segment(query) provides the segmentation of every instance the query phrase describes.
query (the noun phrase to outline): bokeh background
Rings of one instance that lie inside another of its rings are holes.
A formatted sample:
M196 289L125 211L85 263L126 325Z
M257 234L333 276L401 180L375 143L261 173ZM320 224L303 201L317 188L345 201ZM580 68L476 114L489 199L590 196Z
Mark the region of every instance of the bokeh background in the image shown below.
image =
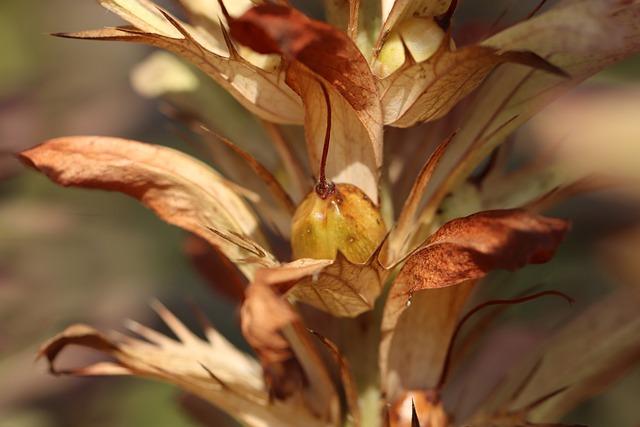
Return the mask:
M33 362L39 344L71 323L84 322L104 329L119 328L128 317L161 328L147 304L157 297L190 324L188 300L197 300L217 327L241 347L234 308L222 297L213 293L196 273L184 251L184 233L163 223L132 200L116 194L57 188L40 175L24 169L11 154L50 137L85 134L110 135L169 145L192 151L176 134L174 126L159 110L159 103L139 97L131 87L130 71L152 51L138 45L66 40L48 36L51 32L81 30L120 22L91 0L0 0L0 427L28 427L133 426L184 427L197 425L180 408L178 392L171 387L135 379L76 379L51 377L44 363ZM512 274L497 274L491 279L497 285L507 282L516 289L541 283L565 291L578 299L577 310L617 286L637 286L640 275L640 233L637 199L632 191L602 191L561 204L554 213L574 219L574 229L554 262ZM604 128L601 139L572 141L556 155L570 168L579 160L607 157L606 167L627 168L630 188L640 176L640 88L640 59L634 58L590 80L565 106L531 124L535 135L537 122L543 136L559 113L602 116L610 113L613 130ZM596 426L639 426L640 369L636 369L606 394L577 408L566 420ZM265 138L254 121L210 82L202 90L219 101L212 104L210 112L227 136L243 144L268 163L268 154L259 152ZM506 7L515 17L536 2L466 1L461 17L497 17ZM530 320L545 316L545 302L534 308L513 308L502 320L524 342L531 331ZM304 2L309 13L321 14L318 0ZM530 146L521 155L527 157Z

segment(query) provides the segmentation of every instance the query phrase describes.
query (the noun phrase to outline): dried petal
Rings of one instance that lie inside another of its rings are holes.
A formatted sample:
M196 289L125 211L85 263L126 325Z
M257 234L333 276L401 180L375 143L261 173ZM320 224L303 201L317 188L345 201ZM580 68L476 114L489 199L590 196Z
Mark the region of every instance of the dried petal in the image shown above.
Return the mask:
M205 239L219 249L247 275L251 276L256 265L272 265L275 261L264 247L265 242L254 214L243 201L215 171L193 158L170 148L115 138L99 137L69 137L51 140L21 154L21 159L30 166L42 172L55 182L62 185L122 192L139 200L167 222L189 231Z

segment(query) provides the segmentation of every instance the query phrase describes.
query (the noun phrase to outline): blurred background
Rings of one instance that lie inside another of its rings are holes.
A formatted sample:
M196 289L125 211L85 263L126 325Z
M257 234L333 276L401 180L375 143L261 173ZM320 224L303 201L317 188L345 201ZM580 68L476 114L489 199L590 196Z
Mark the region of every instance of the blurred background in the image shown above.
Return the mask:
M169 386L132 379L77 379L52 377L34 358L39 344L72 323L83 322L102 329L119 328L128 317L161 328L147 305L156 297L191 324L187 301L198 300L216 327L241 346L234 308L222 297L211 292L197 275L184 251L184 233L161 222L134 201L120 195L56 187L40 175L24 169L10 155L54 136L88 134L109 135L174 146L194 152L178 138L169 120L159 112L159 103L139 97L131 86L131 71L153 51L139 45L67 40L48 36L51 32L81 30L120 22L92 1L64 0L1 0L0 13L0 427L152 426L161 427L196 426L177 404L178 391ZM554 213L574 220L574 230L554 262L510 275L496 275L495 282L512 281L519 289L542 282L576 297L581 307L616 286L639 286L640 273L640 230L637 199L633 191L602 191L561 204ZM590 80L581 90L532 122L526 130L534 141L555 141L563 131L548 124L561 117L575 124L590 117L606 118L611 127L576 137L554 153L556 159L568 168L584 163L621 169L632 187L640 176L640 61L636 57ZM638 368L606 394L576 409L566 420L596 426L639 426L640 372ZM248 146L267 165L273 159L258 149L265 138L256 122L208 80L200 90L215 101L209 107L227 136ZM497 16L507 7L515 16L536 2L484 2L469 0L461 16ZM535 310L511 309L505 322L525 324L527 318L544 312L544 305ZM308 12L321 16L320 1L306 2ZM521 156L547 149L543 144L530 144Z

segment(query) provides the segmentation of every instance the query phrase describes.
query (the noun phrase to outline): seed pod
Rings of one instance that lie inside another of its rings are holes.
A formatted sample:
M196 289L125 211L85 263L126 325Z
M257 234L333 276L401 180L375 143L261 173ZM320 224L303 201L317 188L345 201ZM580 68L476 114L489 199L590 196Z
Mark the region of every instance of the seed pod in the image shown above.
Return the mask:
M386 228L379 210L361 190L351 184L328 184L332 186L321 191L313 191L304 199L295 212L292 223L292 249L294 258L335 259L338 250L350 261L354 263L365 263L378 246L386 234Z

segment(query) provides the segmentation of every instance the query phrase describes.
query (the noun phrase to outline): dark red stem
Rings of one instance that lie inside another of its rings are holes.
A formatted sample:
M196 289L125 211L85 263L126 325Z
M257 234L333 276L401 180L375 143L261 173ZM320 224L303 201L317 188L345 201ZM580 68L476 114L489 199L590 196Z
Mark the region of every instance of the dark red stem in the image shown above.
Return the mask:
M472 309L466 314L462 318L458 323L450 340L440 378L438 383L437 390L441 390L446 382L449 372L453 350L456 340L464 324L474 315L485 308L497 305L514 305L534 300L546 296L555 296L565 299L568 303L573 303L574 301L571 297L559 291L552 290L548 290L521 297L509 299L501 299L491 300L481 304Z
M326 167L329 149L331 133L332 114L329 94L326 88L322 82L318 81L323 93L326 105L327 115L327 123L320 166L318 182L315 188L316 193L322 198L324 199L334 192L336 186L326 178Z

